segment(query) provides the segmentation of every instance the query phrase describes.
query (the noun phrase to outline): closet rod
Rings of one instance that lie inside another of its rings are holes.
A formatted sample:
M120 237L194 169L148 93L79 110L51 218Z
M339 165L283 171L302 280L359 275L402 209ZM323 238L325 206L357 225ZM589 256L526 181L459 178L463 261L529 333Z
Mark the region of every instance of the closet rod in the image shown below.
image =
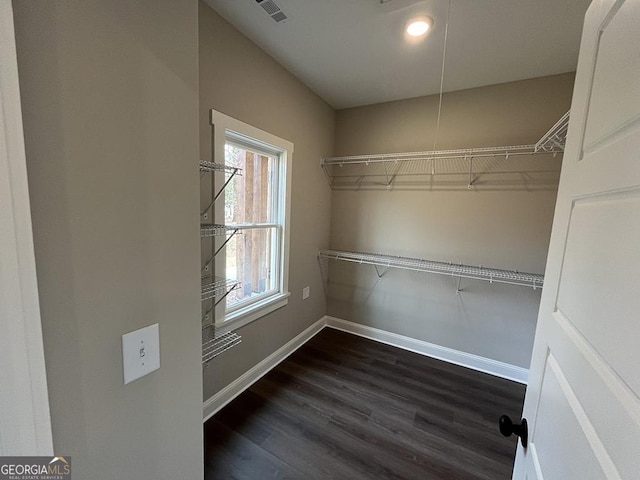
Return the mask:
M372 265L377 267L394 268L437 274L449 275L455 277L472 279L523 286L528 286L535 289L543 287L544 275L523 272L467 265L404 257L380 254L364 253L334 250L319 250L317 254L318 258L323 258Z
M321 160L323 165L340 165L388 163L404 162L422 160L454 159L520 155L531 155L537 153L550 153L548 152L535 152L535 145L518 145L514 146L490 147L448 150L413 152L407 152L383 154L375 154L351 156L331 157L326 157Z
M347 165L385 163L392 163L425 160L477 158L503 156L508 157L514 155L530 155L563 152L567 134L570 110L559 119L549 131L544 134L536 144L471 148L410 152L329 157L321 158L322 166L336 165L340 166Z

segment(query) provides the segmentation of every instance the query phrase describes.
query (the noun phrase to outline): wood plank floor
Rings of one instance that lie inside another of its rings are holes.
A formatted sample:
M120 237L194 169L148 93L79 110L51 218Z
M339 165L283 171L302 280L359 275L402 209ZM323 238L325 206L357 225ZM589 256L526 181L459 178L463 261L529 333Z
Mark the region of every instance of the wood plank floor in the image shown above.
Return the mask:
M510 479L516 446L516 438L502 438L497 428L497 420L503 413L519 419L523 403L525 386L331 329L326 328L305 345L217 414L205 424L205 476L206 480L323 479L371 480L376 479Z

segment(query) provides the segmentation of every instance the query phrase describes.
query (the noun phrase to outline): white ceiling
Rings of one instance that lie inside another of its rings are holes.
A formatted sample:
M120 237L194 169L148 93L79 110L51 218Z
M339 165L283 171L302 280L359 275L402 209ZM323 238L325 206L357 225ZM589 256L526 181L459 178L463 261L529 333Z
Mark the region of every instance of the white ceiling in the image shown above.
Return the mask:
M331 105L338 109L433 94L439 91L448 0L273 0L288 18L280 23L275 22L255 0L204 0L216 11L273 57ZM576 68L583 17L591 0L451 0L444 83L444 91L452 91L572 71ZM427 14L434 19L433 28L423 41L412 44L406 41L403 30L407 20L420 14Z

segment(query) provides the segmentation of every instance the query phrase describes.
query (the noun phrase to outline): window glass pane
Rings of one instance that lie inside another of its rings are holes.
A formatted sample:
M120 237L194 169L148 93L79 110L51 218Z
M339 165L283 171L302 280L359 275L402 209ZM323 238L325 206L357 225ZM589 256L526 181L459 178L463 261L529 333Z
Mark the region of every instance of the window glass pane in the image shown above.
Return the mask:
M274 223L274 170L276 166L276 158L227 142L225 146L225 161L226 165L242 168L242 175L234 177L225 190L225 224L254 223Z
M257 228L242 230L230 240L226 247L226 274L227 278L242 282L240 288L232 291L227 297L227 309L232 309L239 304L246 303L251 300L277 290L277 279L276 260L277 254L275 246L277 232L275 228Z

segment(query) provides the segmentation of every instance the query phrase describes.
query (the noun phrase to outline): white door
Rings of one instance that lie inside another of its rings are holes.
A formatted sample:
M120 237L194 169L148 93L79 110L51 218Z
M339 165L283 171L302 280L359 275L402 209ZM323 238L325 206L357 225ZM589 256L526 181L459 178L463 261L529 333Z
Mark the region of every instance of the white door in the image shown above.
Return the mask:
M513 479L534 480L640 479L640 0L595 0L587 12L582 39L567 145L564 158L538 325L523 416L528 420L529 444L525 450L519 443Z
M0 456L19 455L52 455L53 449L37 286L26 168L14 33L12 5L10 0L0 0Z

